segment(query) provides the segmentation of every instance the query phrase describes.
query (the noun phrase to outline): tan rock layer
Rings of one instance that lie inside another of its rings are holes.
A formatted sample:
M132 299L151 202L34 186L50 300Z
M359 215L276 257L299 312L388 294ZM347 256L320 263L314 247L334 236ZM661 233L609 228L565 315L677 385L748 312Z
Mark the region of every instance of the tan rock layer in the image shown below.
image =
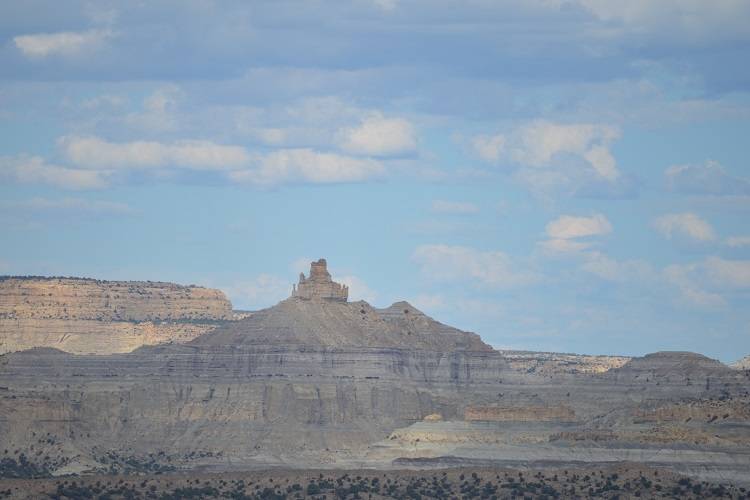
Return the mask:
M160 282L123 282L73 278L11 278L0 278L0 354L37 347L52 347L76 354L94 353L105 354L128 352L141 346L173 341L186 342L214 329L216 325L232 318L231 304L224 294L218 290Z
M158 282L125 282L70 278L5 278L0 281L0 317L15 319L27 318L34 319L121 321L211 320L232 319L231 303L220 290Z
M548 406L515 406L511 407L505 406L467 406L464 412L464 420L469 421L517 421L521 422L542 421L552 421L571 422L576 420L575 412L569 407L562 405L550 405Z
M75 354L108 354L129 352L144 345L153 345L168 342L186 342L214 329L216 324L162 322L158 323L150 322L99 321L93 320L16 319L0 319L0 354L38 347L51 347Z

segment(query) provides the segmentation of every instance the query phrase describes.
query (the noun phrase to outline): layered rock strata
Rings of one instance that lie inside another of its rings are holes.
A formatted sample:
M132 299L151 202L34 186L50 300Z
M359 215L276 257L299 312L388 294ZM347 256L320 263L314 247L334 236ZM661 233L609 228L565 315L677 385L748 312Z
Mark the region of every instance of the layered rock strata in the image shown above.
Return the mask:
M140 346L173 341L185 342L211 330L219 323L232 319L231 304L221 291L199 287L157 282L123 282L73 278L17 278L7 277L0 279L0 353L39 347L53 347L74 353L89 353L104 354L130 351Z
M513 357L495 351L474 334L443 325L403 301L381 310L363 302L293 296L277 305L223 325L186 343L141 347L130 353L103 356L70 354L46 347L0 356L0 448L25 454L53 473L102 470L121 464L147 463L167 467L225 470L281 465L289 467L391 467L410 462L523 466L637 461L670 468L705 478L742 480L750 466L750 428L747 407L750 396L750 372L729 369L717 361L693 353L659 353L632 359L608 370L560 369L571 359L539 355L549 369L525 369L517 363L535 362L533 353Z

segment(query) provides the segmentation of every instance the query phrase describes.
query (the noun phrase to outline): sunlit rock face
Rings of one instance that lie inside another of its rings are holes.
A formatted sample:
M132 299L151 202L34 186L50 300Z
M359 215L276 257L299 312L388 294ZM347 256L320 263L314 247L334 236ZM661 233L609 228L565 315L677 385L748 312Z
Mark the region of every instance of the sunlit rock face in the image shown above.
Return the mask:
M311 263L311 269L308 277L300 273L298 285L293 286L292 297L307 300L330 300L347 302L348 298L348 287L333 281L331 276L327 269L327 264L326 260L321 258L317 261Z
M232 319L232 305L222 291L194 286L184 286L160 282L125 282L72 278L7 278L0 278L0 353L39 347L54 347L68 352L105 354L131 351L141 346L173 341L186 342L215 328L217 324Z

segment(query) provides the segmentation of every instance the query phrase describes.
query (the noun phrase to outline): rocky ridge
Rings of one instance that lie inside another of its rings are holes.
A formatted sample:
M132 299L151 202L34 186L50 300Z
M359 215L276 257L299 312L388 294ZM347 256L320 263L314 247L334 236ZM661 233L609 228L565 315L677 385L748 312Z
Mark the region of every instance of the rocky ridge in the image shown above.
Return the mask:
M106 281L77 278L4 277L0 279L0 353L44 346L54 347L75 353L91 353L104 354L131 351L140 346L173 341L185 342L211 330L219 323L233 319L231 304L223 293L218 290L159 282L138 282Z

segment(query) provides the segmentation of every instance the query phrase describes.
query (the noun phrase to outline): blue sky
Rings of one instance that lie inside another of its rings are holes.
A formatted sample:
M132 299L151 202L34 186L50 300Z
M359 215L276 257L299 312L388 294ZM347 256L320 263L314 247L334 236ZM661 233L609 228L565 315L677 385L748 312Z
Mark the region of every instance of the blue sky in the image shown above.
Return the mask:
M287 296L298 272L325 256L336 279L349 283L352 297L383 306L404 298L443 322L480 333L487 342L502 348L638 355L658 350L692 350L730 361L750 353L750 170L747 157L750 128L750 3L737 0L678 0L617 2L600 0L461 1L354 0L349 2L199 0L152 2L5 2L0 13L0 274L70 275L112 279L151 279L223 288L238 309L267 307Z

